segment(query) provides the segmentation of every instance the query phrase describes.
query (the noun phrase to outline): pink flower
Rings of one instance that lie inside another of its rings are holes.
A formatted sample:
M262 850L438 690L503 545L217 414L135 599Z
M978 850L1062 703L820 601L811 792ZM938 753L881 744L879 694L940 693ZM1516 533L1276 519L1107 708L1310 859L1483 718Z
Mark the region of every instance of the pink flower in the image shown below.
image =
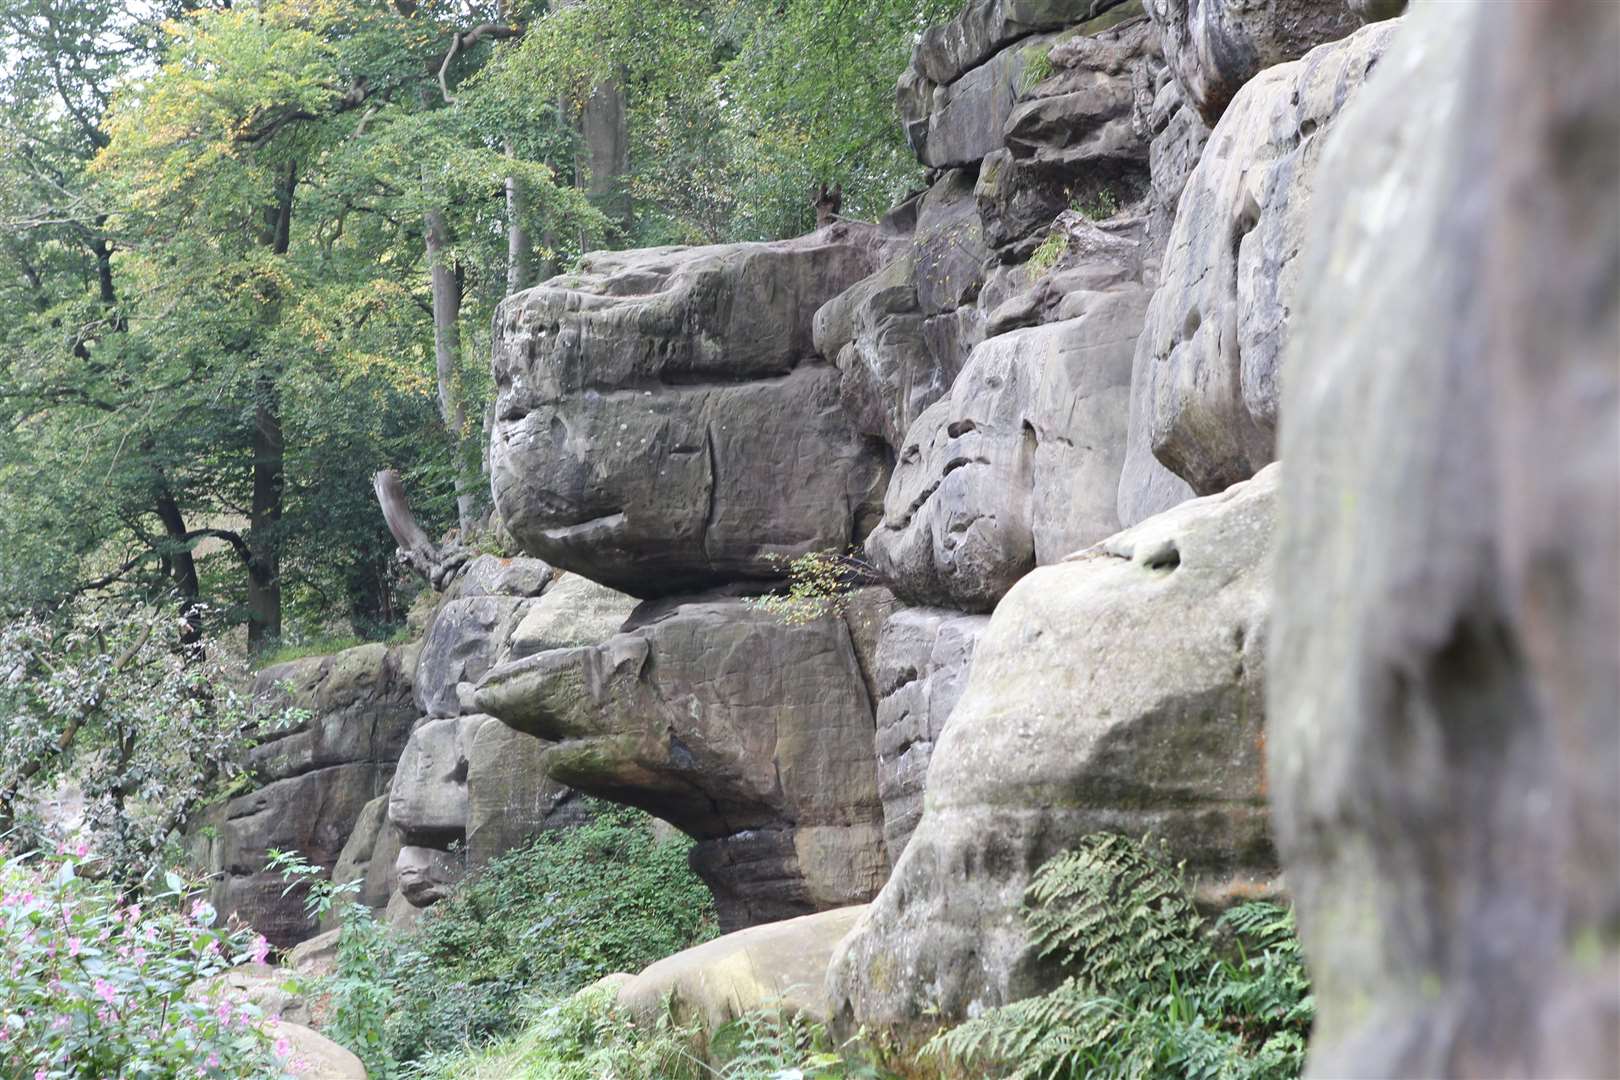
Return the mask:
M220 1064L220 1060L216 1054L210 1053L205 1060L205 1066L210 1069L218 1068Z
M269 944L266 938L262 935L257 935L254 941L251 955L254 963L265 963L269 950Z
M277 1057L284 1060L291 1054L291 1046L289 1041L286 1037L281 1037L276 1040L274 1044L274 1052Z
M68 943L69 956L74 957L78 956L82 948L82 940L76 937L70 937Z
M79 857L85 857L87 854L89 849L87 844L81 841L74 847L74 853Z
M94 993L109 1005L117 1004L118 993L117 989L112 983L105 979L97 978L94 983Z

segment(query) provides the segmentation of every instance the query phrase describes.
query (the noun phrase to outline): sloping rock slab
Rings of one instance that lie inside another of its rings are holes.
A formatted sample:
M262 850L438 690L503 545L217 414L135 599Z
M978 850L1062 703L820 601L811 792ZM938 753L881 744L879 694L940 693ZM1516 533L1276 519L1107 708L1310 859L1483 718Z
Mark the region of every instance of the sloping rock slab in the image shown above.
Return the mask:
M490 459L495 502L510 532L524 548L557 566L637 596L664 596L745 578L767 579L781 574L774 557L848 545L874 510L885 474L884 455L852 427L839 402L838 371L815 357L810 320L823 303L878 268L882 238L873 226L841 222L792 241L593 254L582 272L554 279L503 302L495 321L494 372L499 397Z
M1038 569L1006 595L977 643L967 688L937 743L929 769L922 816L889 882L836 955L829 975L836 1014L851 1025L893 1026L904 1037L1046 989L1052 978L1028 940L1021 913L1023 892L1037 867L1088 833L1100 830L1162 837L1186 863L1191 883L1207 903L1272 891L1276 871L1265 796L1262 671L1276 469L1222 494L1185 504L1057 565Z

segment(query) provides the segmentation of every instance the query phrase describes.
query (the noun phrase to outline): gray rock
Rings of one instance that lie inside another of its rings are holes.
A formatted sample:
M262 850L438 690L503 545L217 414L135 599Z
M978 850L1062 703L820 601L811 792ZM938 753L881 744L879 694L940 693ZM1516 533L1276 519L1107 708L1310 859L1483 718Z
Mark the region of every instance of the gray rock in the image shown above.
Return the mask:
M544 755L550 777L592 795L641 806L699 840L692 861L716 894L723 926L731 928L869 899L888 873L881 838L882 812L876 789L872 709L845 622L829 616L796 627L738 600L680 605L648 623L596 646L547 652L496 668L478 689L477 705L515 728L558 743Z
M849 544L873 509L884 477L883 455L853 429L839 403L837 370L815 360L810 321L819 306L877 268L882 237L873 226L841 222L792 241L592 254L581 273L560 277L506 300L495 319L494 368L499 397L491 450L492 485L499 513L524 548L555 565L639 596L661 596L779 572L771 558Z
M608 588L578 574L562 574L540 599L528 605L498 656L501 663L551 649L597 643L620 632L638 602L635 598Z
M944 609L914 608L897 611L884 624L877 655L879 688L876 709L879 794L883 802L885 843L891 863L897 863L922 813L924 783L934 747L965 687L976 644L990 617L965 615Z
M475 595L447 600L441 604L427 627L414 677L415 701L423 713L433 717L451 717L463 711L456 686L462 683L475 683L488 671L532 602L515 596Z
M1608 1077L1620 1074L1620 651L1620 114L1620 6L1417 4L1366 87L1345 111L1322 153L1319 189L1287 359L1281 439L1285 459L1268 741L1278 835L1319 1005L1307 1073L1315 1077L1497 1076Z
M384 907L397 884L393 876L393 868L400 844L397 832L390 827L388 819L388 797L383 795L369 801L362 810L331 871L331 881L338 885L360 880L362 886L352 899L374 909Z
M444 899L465 874L465 865L462 853L442 850L437 848L407 845L400 849L396 862L396 873L399 885L399 893L412 907L425 908Z
M930 27L923 32L913 53L912 66L921 76L938 85L949 84L990 58L1006 45L1037 32L1058 29L1081 22L1120 2L1115 0L977 0L970 0L954 19Z
M1215 905L1275 890L1275 868L1265 795L1262 674L1276 468L1221 495L1190 502L1021 581L997 607L975 648L968 684L933 752L921 819L888 883L835 956L828 976L836 1014L849 1026L891 1027L903 1039L1049 987L1054 973L1038 960L1021 917L1023 891L1039 865L1090 832L1154 833L1184 859L1191 884L1204 901Z
M1118 529L1115 505L1126 432L1131 351L1148 296L1139 286L1075 297L1078 314L1062 322L1003 334L978 346L948 397L927 409L907 434L886 499L882 522L866 540L867 556L896 594L911 603L986 612L1016 580L1039 563L1051 562Z
M476 869L541 832L580 824L587 818L581 794L549 778L545 763L546 741L511 728L497 720L485 717L477 727L468 748L466 854L468 869Z
M553 569L542 560L525 558L508 558L484 554L474 558L454 581L446 594L447 599L477 596L506 596L527 598L540 596L555 575Z
M1007 46L948 85L936 85L917 72L910 72L897 89L897 99L908 134L922 131L920 143L914 134L912 144L923 164L935 168L953 168L973 165L1003 145L1003 130L1026 83L1025 74L1032 64L1043 62L1058 35L1041 33ZM909 110L925 110L921 118Z
M1213 126L1243 85L1263 70L1297 58L1320 44L1341 39L1361 23L1343 0L1146 0L1146 8L1160 30L1163 54L1189 103Z
M465 838L468 819L468 749L476 729L489 718L477 715L424 720L414 730L400 758L389 794L388 821L401 832L406 844L444 848Z
M304 709L308 717L292 727L271 732L247 757L262 785L202 814L186 839L194 861L214 876L210 900L223 916L238 915L280 947L293 944L316 931L297 891L287 896L281 875L264 871L270 849L297 851L325 870L333 869L369 805L386 791L395 764L418 714L411 695L416 648L372 644L324 657L311 657L265 669L256 677L255 694L266 704Z
M1133 389L1151 404L1137 404L1138 416L1150 418L1149 439L1154 455L1200 494L1222 490L1274 459L1280 361L1287 336L1286 316L1301 281L1295 259L1311 206L1322 139L1346 101L1351 100L1391 38L1394 24L1369 25L1345 40L1321 47L1300 60L1268 69L1245 85L1212 133L1207 149L1187 182L1162 267L1162 278L1139 344L1147 378Z
M1005 259L1022 259L1035 250L1055 216L1071 206L1124 207L1137 203L1148 189L1149 133L1138 117L1150 102L1139 101L1163 65L1158 56L1158 41L1146 17L1139 16L1109 27L1103 19L1075 29L1053 46L1048 57L1055 73L1026 92L1008 116L1003 133L1004 148L989 154L981 165L976 193L987 242Z

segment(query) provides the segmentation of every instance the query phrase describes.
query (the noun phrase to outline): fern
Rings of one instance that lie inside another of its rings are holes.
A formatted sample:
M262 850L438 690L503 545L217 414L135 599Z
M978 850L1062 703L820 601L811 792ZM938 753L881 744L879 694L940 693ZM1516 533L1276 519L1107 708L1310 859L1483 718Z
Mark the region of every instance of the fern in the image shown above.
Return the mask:
M1042 866L1026 892L1026 921L1039 956L1054 958L1072 973L1059 987L1045 995L1011 1003L936 1035L921 1052L965 1071L1020 1080L1288 1080L1299 1075L1314 1009L1290 910L1273 904L1249 903L1224 914L1208 936L1186 888L1180 866L1171 862L1162 846L1096 833ZM1231 941L1227 956L1210 939Z

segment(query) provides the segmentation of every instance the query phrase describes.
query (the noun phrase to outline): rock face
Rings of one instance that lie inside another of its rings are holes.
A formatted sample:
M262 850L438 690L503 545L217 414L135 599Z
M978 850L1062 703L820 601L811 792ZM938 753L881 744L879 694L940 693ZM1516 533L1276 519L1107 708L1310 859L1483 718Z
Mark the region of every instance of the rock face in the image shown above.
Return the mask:
M525 548L559 567L638 596L665 596L741 579L769 579L780 573L772 558L850 544L874 513L884 477L883 455L854 429L839 403L839 372L815 357L810 321L819 306L878 267L880 236L871 226L837 223L803 238L772 243L593 254L580 274L566 275L506 300L495 319L494 370L499 397L490 453L495 503L510 532Z
M584 792L644 807L699 840L692 862L714 891L723 926L730 928L863 901L876 892L887 872L874 762L872 709L847 626L830 616L797 627L738 601L678 605L657 620L592 647L554 650L505 665L490 673L476 694L477 705L518 730L557 742L544 755L548 775Z
M779 1010L823 1025L831 1019L823 977L835 945L854 925L865 907L851 906L737 931L660 960L633 977L618 976L617 999L619 1007L646 1023L653 1024L665 1015L666 1003L680 1022L697 1018L710 1036L731 1021L758 1010Z
M1320 1009L1311 1047L1311 1076L1620 1076L1620 653L1620 122L1620 8L1611 6L1421 4L1323 150L1317 221L1303 258L1314 285L1297 308L1288 361L1281 447L1286 458L1272 671L1270 749L1280 842Z
M307 721L271 736L250 752L249 763L265 781L262 787L210 810L204 819L213 831L194 832L190 841L197 861L217 875L211 900L220 912L238 914L278 946L290 945L314 932L315 924L304 913L301 895L282 896L284 881L264 869L270 848L300 851L313 863L332 869L367 805L384 793L417 714L411 691L417 649L372 644L324 657L312 657L265 669L257 677L255 691L260 697L309 710Z
M1186 183L1163 265L1163 275L1139 344L1137 393L1146 398L1135 406L1154 456L1200 493L1220 491L1274 460L1281 360L1287 337L1287 315L1302 285L1296 258L1311 207L1323 139L1343 105L1352 99L1394 33L1394 24L1379 24L1314 50L1301 60L1267 69L1242 88L1210 136L1209 146Z
M1034 565L1053 561L1118 529L1116 502L1127 425L1133 345L1148 297L1143 289L1132 287L1068 298L1074 318L999 335L978 346L947 398L926 409L909 431L886 496L882 522L866 541L867 556L906 601L985 612Z
M550 649L595 643L612 636L621 630L637 604L635 598L608 588L576 574L564 574L554 581L538 601L529 605L507 638L498 655L500 663Z
M890 861L897 863L921 815L925 780L935 744L965 687L976 642L990 619L986 616L972 616L945 609L914 608L897 611L884 624L877 651L878 696L876 710L879 794L883 802L885 842Z
M1146 6L1161 34L1163 54L1189 102L1213 125L1245 84L1263 69L1300 57L1315 46L1346 36L1360 24L1344 0L1146 0Z
M1020 912L1023 891L1038 865L1091 831L1154 832L1186 859L1189 878L1204 900L1217 903L1272 890L1275 867L1265 804L1262 663L1266 631L1267 567L1277 478L1275 467L1228 492L1185 504L1055 566L1038 569L1007 594L978 640L967 688L932 754L922 817L888 883L836 955L829 976L836 1010L846 1022L916 1030L1041 991L1049 978L1028 942Z

